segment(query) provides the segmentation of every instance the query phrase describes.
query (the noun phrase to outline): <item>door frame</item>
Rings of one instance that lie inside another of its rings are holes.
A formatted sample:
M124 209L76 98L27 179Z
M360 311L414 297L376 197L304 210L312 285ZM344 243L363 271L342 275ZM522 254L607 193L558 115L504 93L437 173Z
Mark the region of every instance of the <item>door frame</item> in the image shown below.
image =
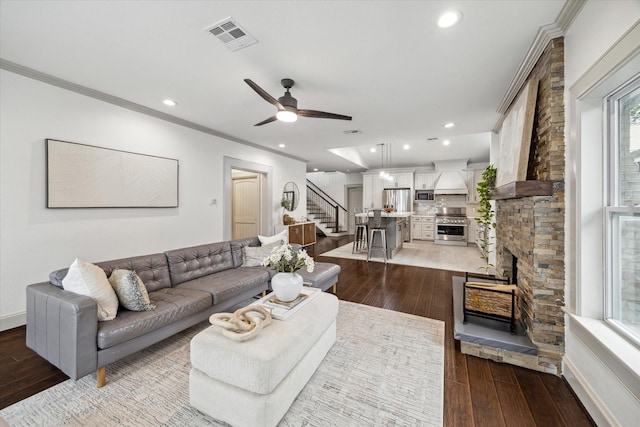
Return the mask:
M232 169L237 169L257 173L262 175L260 190L260 214L259 234L271 235L270 225L272 222L272 213L268 201L272 200L273 188L273 167L240 159L224 156L223 161L223 202L224 206L223 213L223 240L231 240L232 236Z

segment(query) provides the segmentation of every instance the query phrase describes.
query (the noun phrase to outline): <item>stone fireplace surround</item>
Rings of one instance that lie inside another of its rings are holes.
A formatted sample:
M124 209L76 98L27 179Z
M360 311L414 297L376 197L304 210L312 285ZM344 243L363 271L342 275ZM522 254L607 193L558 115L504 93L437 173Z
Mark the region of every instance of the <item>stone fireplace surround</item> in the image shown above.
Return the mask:
M517 277L513 278L519 289L518 311L528 337L538 349L537 355L517 353L502 349L461 341L461 352L468 354L560 375L565 343L563 302L565 281L564 224L565 207L564 188L565 169L564 118L564 38L550 40L527 79L537 79L539 81L527 176L527 181L517 183L504 193L510 194L496 199L496 273L502 277L512 277L512 262L517 257ZM549 184L547 191L517 194L520 183L523 187Z
M538 348L538 370L549 371L555 366L556 373L561 373L561 360L564 353L564 314L561 307L564 296L564 234L562 227L564 220L564 203L557 198L558 191L554 191L555 196L535 196L497 201L496 209L499 228L496 241L496 270L499 276L512 277L512 268L513 258L517 257L517 276L513 279L517 284L519 291L518 306L521 320L530 339ZM558 188L562 183L558 182L553 185Z
M498 277L509 277L518 287L518 302L516 310L527 336L537 348L537 354L524 354L518 351L507 350L508 346L473 343L461 340L461 349L463 353L553 374L560 375L564 350L564 313L562 309L564 294L564 204L562 198L562 182L554 183L553 195L545 196L529 196L496 201L496 271ZM517 272L514 278L514 265Z

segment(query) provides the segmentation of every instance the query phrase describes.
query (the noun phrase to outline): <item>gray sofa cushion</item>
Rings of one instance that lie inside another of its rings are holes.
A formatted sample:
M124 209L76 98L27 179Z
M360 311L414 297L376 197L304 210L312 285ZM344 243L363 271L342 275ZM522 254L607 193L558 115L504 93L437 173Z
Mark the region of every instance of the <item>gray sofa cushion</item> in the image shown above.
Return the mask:
M115 319L107 322L99 322L98 327L97 340L98 348L105 349L137 337L141 336L208 308L212 305L212 296L208 293L188 289L165 288L149 293L150 300L157 308L152 311L145 311L135 312L121 309Z
M189 289L208 292L213 296L213 304L216 305L226 301L236 296L267 283L269 279L269 274L265 268L259 267L254 267L250 268L239 268L223 271L183 283L177 286L178 289Z
M169 272L166 256L161 254L156 254L133 257L97 263L95 264L104 269L108 278L112 272L116 268L135 271L145 284L146 289L150 292L165 288L171 287ZM62 289L62 281L67 274L69 268L64 268L50 273L49 277L50 283Z
M315 267L313 273L308 273L304 268L296 272L303 277L303 281L310 283L314 287L319 288L325 291L331 286L337 283L338 276L341 270L340 266L336 264L321 262L315 262Z
M258 237L249 238L241 239L230 241L230 243L232 254L232 258L234 267L241 267L244 261L243 247L249 246L250 247L257 247L261 246L260 242Z
M229 242L221 242L217 243L197 246L173 250L165 252L167 259L171 280L173 286L219 272L230 269L234 267L231 251L231 247Z

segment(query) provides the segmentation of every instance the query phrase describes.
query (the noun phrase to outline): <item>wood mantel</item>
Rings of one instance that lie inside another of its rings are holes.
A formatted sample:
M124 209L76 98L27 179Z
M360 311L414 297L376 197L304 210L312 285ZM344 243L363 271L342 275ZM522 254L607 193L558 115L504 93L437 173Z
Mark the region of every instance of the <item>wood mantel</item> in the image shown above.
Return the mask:
M527 181L515 181L505 185L496 188L493 192L492 199L497 200L511 199L534 196L548 196L552 195L552 191L553 181L548 181L531 180Z

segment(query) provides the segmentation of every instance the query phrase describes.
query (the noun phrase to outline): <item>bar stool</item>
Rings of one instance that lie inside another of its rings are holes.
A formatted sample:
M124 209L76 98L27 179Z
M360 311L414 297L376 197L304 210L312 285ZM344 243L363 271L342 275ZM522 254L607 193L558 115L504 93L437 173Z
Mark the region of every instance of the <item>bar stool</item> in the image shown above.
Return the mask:
M372 224L370 228L369 249L367 253L367 263L374 250L382 250L384 254L384 259L385 265L387 262L387 249L386 230L386 226L383 227L381 224L381 209L375 209L373 217ZM381 244L379 245L375 245L375 234L379 232Z
M359 251L365 247L368 251L369 246L368 233L368 217L364 216L358 216L358 214L366 213L363 208L354 208L355 218L355 233L353 245L352 252Z

